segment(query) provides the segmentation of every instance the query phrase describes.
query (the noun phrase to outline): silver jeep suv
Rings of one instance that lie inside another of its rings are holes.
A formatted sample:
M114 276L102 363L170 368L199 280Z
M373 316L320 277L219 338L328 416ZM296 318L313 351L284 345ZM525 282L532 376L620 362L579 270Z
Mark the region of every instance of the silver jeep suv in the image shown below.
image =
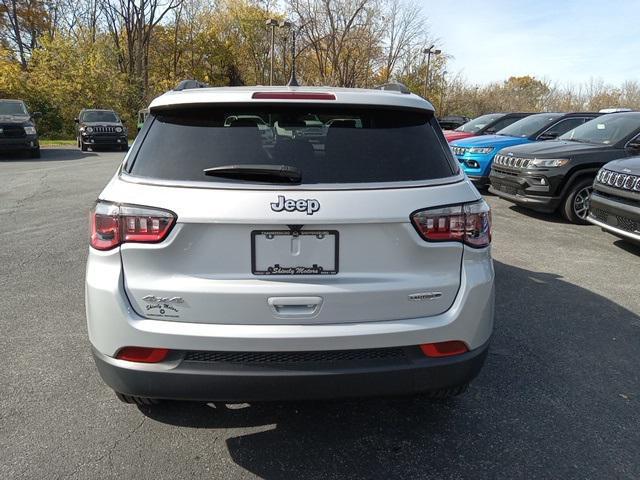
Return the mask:
M115 176L101 193L92 214L90 245L86 277L86 307L89 335L100 376L124 402L147 404L163 399L234 402L426 392L437 397L459 394L479 371L485 359L493 327L494 273L490 251L491 221L489 208L454 159L427 101L404 91L297 87L195 88L169 92L152 101L149 117Z

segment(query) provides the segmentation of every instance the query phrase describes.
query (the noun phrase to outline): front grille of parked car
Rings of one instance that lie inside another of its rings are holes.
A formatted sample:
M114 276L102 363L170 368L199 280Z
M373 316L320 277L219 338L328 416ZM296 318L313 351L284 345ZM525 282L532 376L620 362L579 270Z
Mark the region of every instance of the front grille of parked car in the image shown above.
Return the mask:
M636 175L629 175L608 170L603 168L598 173L596 177L596 181L601 184L611 187L632 191L636 191L640 192L640 176Z
M187 351L183 360L194 362L248 364L286 364L347 362L354 361L395 359L400 360L406 358L404 350L400 348L379 348L375 349L340 350L330 351L266 352L235 352L213 351Z
M529 165L531 160L529 159L511 156L498 154L494 158L494 165L499 165L516 168L525 168Z
M120 132L116 132L116 128L120 128L122 127L108 126L97 126L93 127L93 133L107 133L109 134L118 133Z
M518 173L513 171L511 171L501 168L499 168L494 165L492 168L495 172L505 175L512 176L518 176Z
M25 133L24 127L16 125L0 125L0 131L1 129L0 137L9 138L22 138L26 136L26 131Z
M467 149L465 147L451 146L452 150L455 155L460 156L464 155Z
M618 223L618 227L626 231L633 233L640 233L640 223L631 219L622 216L616 215L616 218Z
M597 220L601 222L608 223L608 219L609 215L606 211L599 208L595 208L593 206L590 210L591 215Z
M595 207L591 207L590 212L591 216L596 220L632 233L640 233L640 222L634 220L624 216L611 214L605 210Z

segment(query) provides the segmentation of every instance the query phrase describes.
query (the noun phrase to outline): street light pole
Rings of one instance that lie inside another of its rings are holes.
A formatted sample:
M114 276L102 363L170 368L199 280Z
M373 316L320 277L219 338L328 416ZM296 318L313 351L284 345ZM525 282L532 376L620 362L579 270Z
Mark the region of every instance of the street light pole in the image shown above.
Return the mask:
M271 27L271 33L270 56L270 68L269 81L269 85L273 85L274 63L274 57L275 35L275 29L279 22L275 19L271 18L266 21L266 25Z
M426 59L426 69L424 83L424 97L427 97L428 90L430 77L430 63L431 55L439 55L442 51L439 49L434 49L436 45L431 45L430 47L423 50L423 54L425 55Z

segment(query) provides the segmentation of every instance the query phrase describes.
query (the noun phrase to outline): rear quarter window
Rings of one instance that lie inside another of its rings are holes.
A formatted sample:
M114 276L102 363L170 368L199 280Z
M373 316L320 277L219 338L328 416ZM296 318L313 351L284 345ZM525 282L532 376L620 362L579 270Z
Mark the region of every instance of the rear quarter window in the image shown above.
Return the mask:
M164 180L239 183L257 183L233 179L206 176L202 170L228 165L255 164L288 165L300 169L303 184L369 183L431 180L449 177L457 173L459 169L431 112L389 109L276 105L226 106L222 108L188 108L153 112L142 142L126 169L132 175Z

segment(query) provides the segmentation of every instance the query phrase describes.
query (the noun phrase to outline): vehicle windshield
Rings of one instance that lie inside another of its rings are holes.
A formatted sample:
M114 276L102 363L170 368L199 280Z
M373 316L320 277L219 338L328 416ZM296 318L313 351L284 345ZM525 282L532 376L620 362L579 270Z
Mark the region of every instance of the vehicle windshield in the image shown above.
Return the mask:
M635 112L631 113L607 114L585 123L559 137L559 139L580 142L607 145L612 145L617 143L633 133L640 128L640 113Z
M476 133L489 124L500 118L505 115L501 114L487 114L476 118L455 129L455 131L461 132Z
M117 115L111 111L85 111L82 115L80 120L84 122L119 122Z
M508 136L525 138L533 135L541 129L550 124L562 116L564 114L558 113L543 113L541 114L534 114L517 121L501 130L497 132L497 135L501 135Z
M457 172L457 166L432 114L426 112L355 107L315 106L311 112L308 106L283 105L275 106L260 105L187 109L174 109L151 113L149 131L127 170L133 175L167 180L247 183L237 175L208 176L203 171L231 165L237 170L243 165L265 168L284 165L299 170L302 184L323 184L416 181L449 177Z
M23 102L19 101L0 101L0 115L28 115L27 111Z

